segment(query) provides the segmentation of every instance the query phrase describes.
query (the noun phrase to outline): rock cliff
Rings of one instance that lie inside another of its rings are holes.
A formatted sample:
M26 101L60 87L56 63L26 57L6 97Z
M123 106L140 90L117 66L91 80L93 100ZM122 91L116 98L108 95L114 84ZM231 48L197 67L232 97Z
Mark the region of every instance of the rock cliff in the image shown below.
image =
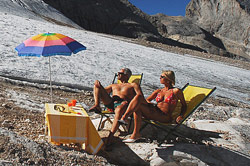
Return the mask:
M144 37L148 38L152 37L153 38L159 38L161 37L158 32L157 28L149 21L149 16L139 10L139 9L132 5L126 0L80 0L82 1L76 0L43 0L47 3L60 11L69 18L74 21L79 25L85 28L85 29L97 32L119 35L135 38L141 37L145 35Z
M228 51L248 58L250 57L250 1L248 0L191 0L191 1L186 8L186 17L191 20L197 25L204 29L213 35L219 38L223 41L224 45Z
M159 32L164 36L171 39L184 43L196 46L205 50L209 53L224 56L235 58L237 56L236 55L229 53L226 49L222 41L218 38L210 34L209 32L195 24L190 20L184 17L180 16L167 16L163 14L159 14L152 16L153 17L164 25L167 32L162 32L159 28Z

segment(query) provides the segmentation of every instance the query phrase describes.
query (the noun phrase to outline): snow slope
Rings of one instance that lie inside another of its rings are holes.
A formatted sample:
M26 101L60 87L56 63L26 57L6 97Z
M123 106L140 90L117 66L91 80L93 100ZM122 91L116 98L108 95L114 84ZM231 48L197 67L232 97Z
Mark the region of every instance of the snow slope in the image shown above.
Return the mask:
M73 38L87 47L87 51L82 51L75 55L69 57L65 56L55 56L51 58L52 72L52 80L58 84L70 84L75 86L92 88L94 80L99 79L105 87L111 82L115 72L119 71L121 67L128 67L135 73L144 73L142 85L145 96L149 95L155 88L160 87L159 78L162 70L170 69L176 72L176 86L181 87L188 82L195 85L210 87L218 87L214 95L233 99L247 103L250 103L250 71L223 64L223 63L195 57L190 55L180 55L131 43L125 42L118 39L111 38L107 35L100 34L74 28L52 24L41 19L35 19L32 17L27 17L27 12L20 12L13 14L13 12L7 12L6 4L7 0L1 0L0 6L0 75L8 77L18 77L40 82L49 80L49 71L48 58L44 57L18 57L15 47L31 36L46 32L54 32L63 34ZM55 15L55 10L46 10L47 15ZM12 5L14 11L20 9Z
M51 18L60 22L70 25L74 27L80 28L79 26L69 19L63 15L63 14L47 4L42 0L1 0L0 3L0 11L3 12L19 16L23 17L30 18L38 20L44 20L43 18ZM41 18L41 16L44 17L42 18Z

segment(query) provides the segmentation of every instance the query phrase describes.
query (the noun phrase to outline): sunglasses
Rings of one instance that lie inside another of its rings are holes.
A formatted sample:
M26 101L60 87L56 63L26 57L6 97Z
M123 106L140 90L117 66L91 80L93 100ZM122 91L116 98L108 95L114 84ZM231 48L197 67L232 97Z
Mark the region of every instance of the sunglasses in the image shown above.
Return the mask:
M118 72L118 75L124 75L126 73L121 72Z
M165 78L167 77L161 75L160 78L160 79Z
M54 105L54 110L61 112L64 112L65 111L65 107L60 105Z

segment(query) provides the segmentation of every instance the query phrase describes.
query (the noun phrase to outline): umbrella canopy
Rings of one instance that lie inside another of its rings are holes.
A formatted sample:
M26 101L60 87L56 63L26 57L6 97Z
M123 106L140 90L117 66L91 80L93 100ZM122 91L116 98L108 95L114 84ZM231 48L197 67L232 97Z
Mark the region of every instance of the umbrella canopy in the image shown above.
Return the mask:
M69 56L73 53L76 53L82 50L84 50L87 48L81 44L73 39L64 35L57 33L43 33L30 38L26 40L21 44L15 48L18 52L19 57L20 56L43 56L64 55Z
M38 35L37 35L26 40L21 44L15 48L17 51L19 56L36 56L40 57L41 56L49 57L49 67L50 79L51 99L51 104L52 102L52 90L51 77L51 73L50 56L57 55L64 55L69 56L73 53L75 54L80 51L82 50L86 50L86 47L81 44L73 39L67 36L57 33L43 33Z

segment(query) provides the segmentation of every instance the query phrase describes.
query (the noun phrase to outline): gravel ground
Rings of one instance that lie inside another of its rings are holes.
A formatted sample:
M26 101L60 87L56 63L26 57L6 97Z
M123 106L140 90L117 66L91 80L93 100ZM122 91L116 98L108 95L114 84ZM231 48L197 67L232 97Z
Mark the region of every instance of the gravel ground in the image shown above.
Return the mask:
M110 165L114 164L117 165L121 164L109 158L107 154L102 150L96 155L92 155L88 154L82 150L78 150L74 149L74 145L66 146L56 146L48 143L44 133L44 119L43 104L40 103L46 103L49 99L49 89L45 88L31 86L26 84L14 82L4 79L0 79L1 90L0 99L1 103L0 108L0 159L1 159L0 163L5 164L22 165L20 164L29 165ZM250 109L249 105L244 104L233 101L222 99L215 99L211 98L199 108L199 110L191 117L194 119L211 119L223 121L235 116L240 116L244 118L249 118L249 114L244 114L240 113L240 109ZM67 100L74 98L90 107L93 103L93 99L92 92L88 91L74 91L55 89L53 91L54 97L54 102L61 103L66 103ZM241 132L246 141L250 141L249 129L240 126L236 126ZM224 107L225 109L213 110L214 106ZM238 113L233 112L233 107L237 107ZM28 96L30 103L25 102ZM9 93L15 91L15 94ZM105 136L102 132L102 137ZM17 97L19 102L17 104Z
M12 82L7 81L7 82L1 79L0 83L1 87L0 102L1 102L0 109L0 164L27 165L111 165L106 158L102 157L102 154L96 155L92 155L88 154L82 150L76 150L75 145L63 146L56 146L48 143L44 133L44 112L40 108L40 104L35 107L30 106L31 110L27 109L29 106L27 102L22 102L22 98L20 104L15 101L18 95L19 96L27 95L31 103L36 103L38 98L42 104L50 100L49 97L49 89L43 89ZM92 92L72 92L60 90L53 90L54 98L54 102L62 103L66 103L67 100L74 98L89 105L92 101ZM15 95L8 93L14 90L16 93ZM20 107L21 103L23 107Z

